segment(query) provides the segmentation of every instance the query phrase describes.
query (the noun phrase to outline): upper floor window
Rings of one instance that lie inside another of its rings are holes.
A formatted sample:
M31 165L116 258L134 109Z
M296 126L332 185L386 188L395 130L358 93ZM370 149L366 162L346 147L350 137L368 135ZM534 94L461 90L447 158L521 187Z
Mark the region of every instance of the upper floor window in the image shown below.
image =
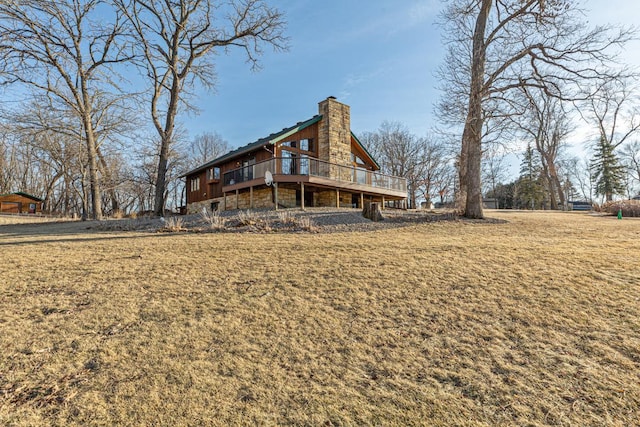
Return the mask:
M360 157L353 153L351 153L351 158L352 162L361 165L366 165L366 162L360 158Z
M315 147L313 138L308 138L306 139L302 139L298 141L288 141L280 143L280 147L288 150L295 149L291 151L300 152L304 151L311 152L315 152Z
M300 140L300 150L305 151L315 151L314 142L315 141L311 138L307 138L309 139L304 139Z
M200 187L200 178L198 177L194 177L196 178L191 178L190 182L190 186L191 192L199 191Z
M212 167L210 168L209 168L207 173L208 175L208 179L209 181L214 180L219 180L220 178L220 168L218 167Z

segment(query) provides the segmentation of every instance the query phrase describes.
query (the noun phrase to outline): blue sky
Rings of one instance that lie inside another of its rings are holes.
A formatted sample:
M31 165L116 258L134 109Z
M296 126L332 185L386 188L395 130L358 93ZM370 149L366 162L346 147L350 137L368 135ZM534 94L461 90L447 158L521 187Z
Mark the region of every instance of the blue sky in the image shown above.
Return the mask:
M206 131L217 131L233 145L242 145L316 114L318 102L330 95L351 106L353 132L375 130L384 119L402 121L416 133L424 134L431 124L432 103L437 96L432 73L441 61L440 31L432 24L440 6L439 0L374 1L330 0L321 2L308 0L284 0L270 2L286 13L290 40L290 51L278 53L266 51L262 59L262 71L252 72L239 51L217 56L217 86L214 93L201 93L195 104L202 110L198 116L184 117L185 126L191 136Z
M435 123L433 106L439 95L434 72L442 60L443 53L439 27L434 24L443 3L439 0L326 0L322 2L307 0L273 0L269 3L285 12L288 23L287 34L290 38L290 51L277 53L266 50L261 62L263 70L253 73L239 50L216 57L217 84L214 92L201 92L194 103L200 108L200 114L180 117L189 137L208 131L218 132L233 146L243 145L317 113L317 103L331 94L351 107L351 123L353 132L375 131L383 120L401 121L416 135L425 135ZM592 23L610 22L631 25L640 12L640 3L635 0L588 0L583 6L591 12L585 17ZM625 52L625 61L640 66L640 44L634 41Z

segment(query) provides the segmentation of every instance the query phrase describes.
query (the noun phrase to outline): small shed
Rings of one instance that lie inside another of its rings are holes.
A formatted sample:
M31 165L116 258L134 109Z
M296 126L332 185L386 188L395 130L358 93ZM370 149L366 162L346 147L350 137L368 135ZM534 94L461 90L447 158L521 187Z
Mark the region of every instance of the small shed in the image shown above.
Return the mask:
M569 210L576 211L590 211L594 208L593 207L591 203L587 201L568 201Z
M43 200L38 197L22 192L17 192L13 193L0 195L0 213L17 214L37 214L42 212Z
M483 198L483 208L490 209L497 209L499 208L498 204L498 199L494 198Z

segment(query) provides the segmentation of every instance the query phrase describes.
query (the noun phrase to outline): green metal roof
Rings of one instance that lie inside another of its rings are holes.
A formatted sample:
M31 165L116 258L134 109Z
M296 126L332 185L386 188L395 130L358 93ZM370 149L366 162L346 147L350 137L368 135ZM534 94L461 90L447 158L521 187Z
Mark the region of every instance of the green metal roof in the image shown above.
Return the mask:
M303 122L299 122L292 126L285 128L278 132L271 134L252 143L231 151L224 155L208 162L180 176L180 178L199 172L210 167L219 165L227 161L236 157L241 156L261 147L274 144L295 133L306 128L311 125L318 122L322 119L322 115L317 115Z
M379 171L381 168L377 161L376 160L370 153L367 149L359 140L353 132L351 132L351 135L357 143L369 157L374 163L376 167L377 167Z

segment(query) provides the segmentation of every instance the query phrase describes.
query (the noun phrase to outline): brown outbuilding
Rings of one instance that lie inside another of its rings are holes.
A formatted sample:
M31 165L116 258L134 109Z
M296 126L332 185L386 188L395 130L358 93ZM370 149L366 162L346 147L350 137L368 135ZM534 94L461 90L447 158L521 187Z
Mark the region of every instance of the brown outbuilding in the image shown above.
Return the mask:
M19 214L38 214L42 212L43 200L38 197L22 192L17 192L13 193L0 195L0 213Z

